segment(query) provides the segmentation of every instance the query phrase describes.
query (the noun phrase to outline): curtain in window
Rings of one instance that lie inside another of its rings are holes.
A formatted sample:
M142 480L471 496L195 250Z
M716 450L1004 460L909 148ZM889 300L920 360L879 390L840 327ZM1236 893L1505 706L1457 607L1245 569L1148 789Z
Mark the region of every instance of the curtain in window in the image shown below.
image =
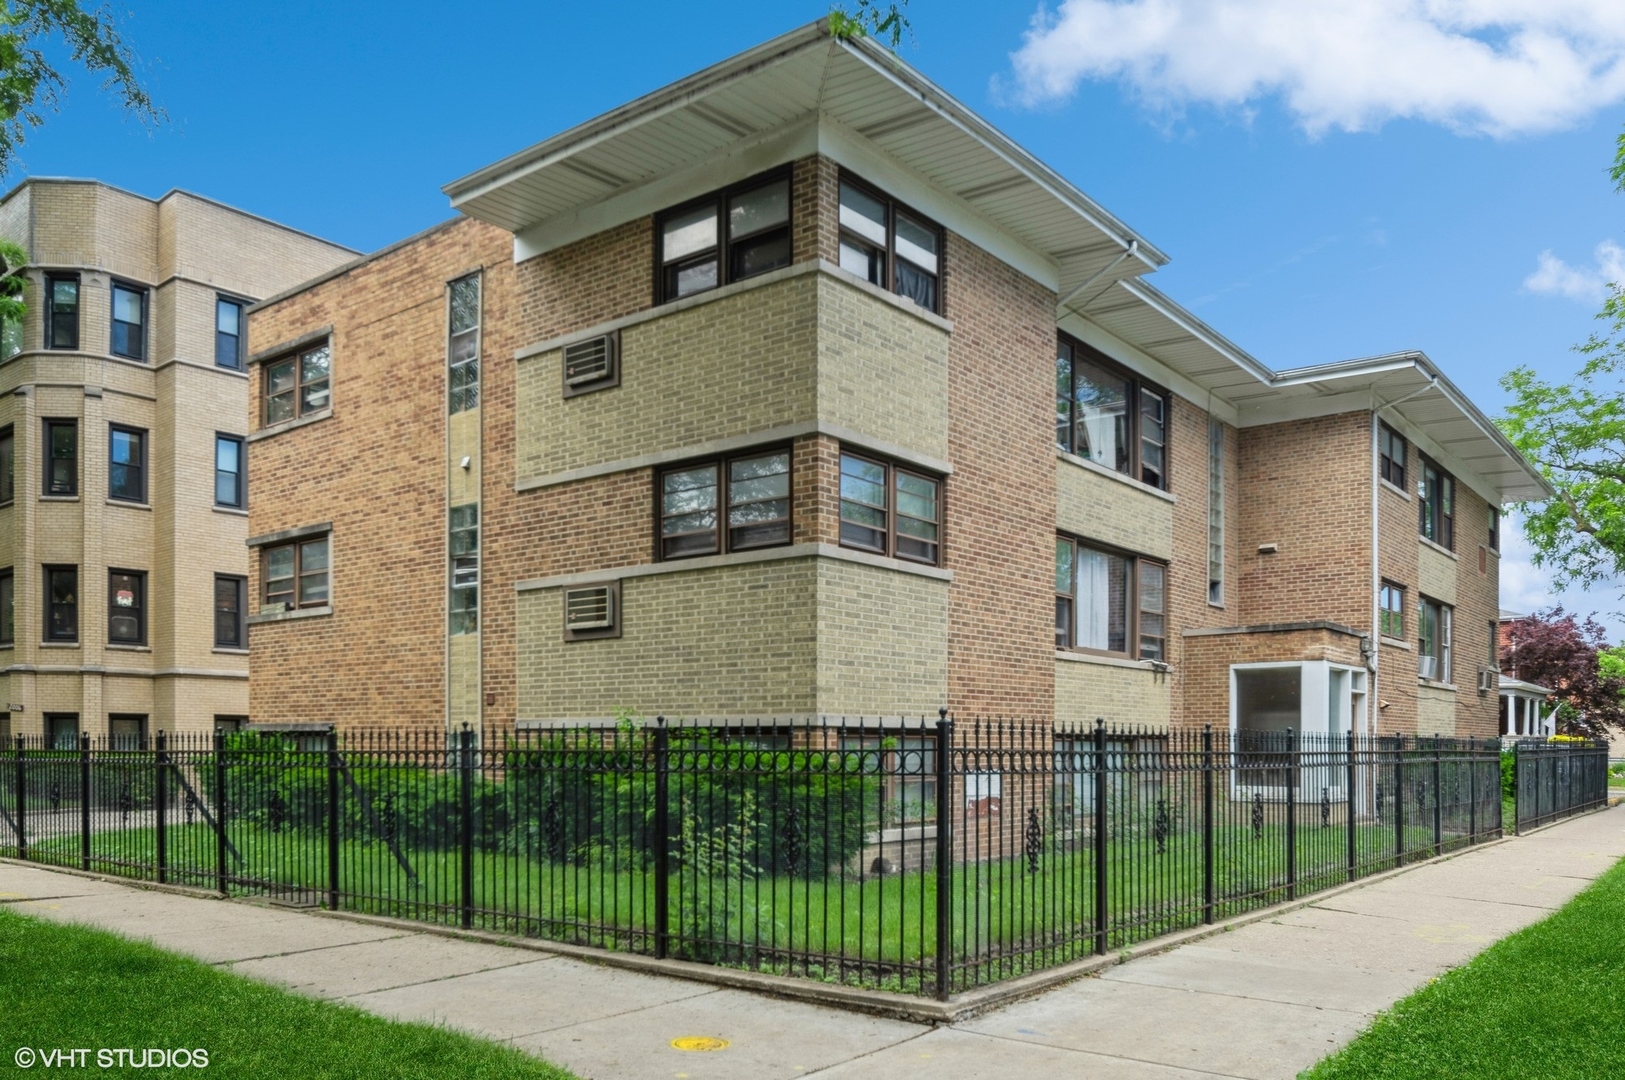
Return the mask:
M1123 558L1080 546L1077 555L1077 643L1079 647L1118 652L1126 652L1127 562Z

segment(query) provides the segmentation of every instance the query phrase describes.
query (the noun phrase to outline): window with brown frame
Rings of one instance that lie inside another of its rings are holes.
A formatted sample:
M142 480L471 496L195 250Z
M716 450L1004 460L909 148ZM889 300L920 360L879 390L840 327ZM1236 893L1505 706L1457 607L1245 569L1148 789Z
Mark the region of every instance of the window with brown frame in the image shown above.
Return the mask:
M46 565L44 571L46 604L45 609L45 639L51 642L77 642L79 637L78 624L78 566L56 566Z
M1168 487L1167 467L1168 393L1142 380L1092 348L1063 334L1058 338L1056 397L1056 440L1059 449L1162 490Z
M1385 423L1379 422L1378 441L1381 477L1401 490L1405 487L1408 452L1408 444L1406 440Z
M111 329L111 350L114 355L145 362L146 355L147 290L115 281L111 285L112 324Z
M263 571L263 604L281 607L285 610L326 605L330 602L329 577L329 535L263 548L261 555Z
M246 627L244 618L247 580L241 576L216 574L214 580L215 604L215 648L242 649L247 647Z
M756 177L660 214L656 221L657 261L656 303L662 303L692 295L789 265L791 258L790 174L786 171Z
M791 541L791 451L787 448L756 450L727 458L697 462L662 470L658 488L658 557L664 560L740 551L787 544Z
M45 469L43 493L47 496L70 497L77 494L78 421L74 419L46 419L43 424L45 448Z
M840 456L840 544L844 546L930 565L940 565L942 516L940 480L892 463L844 452Z
M1424 455L1421 459L1421 468L1418 480L1419 530L1423 537L1449 550L1454 550L1455 484L1454 477Z
M112 644L145 645L147 628L146 611L146 572L113 569L109 571L108 592L108 641Z
M1056 647L1166 661L1167 566L1161 562L1105 548L1062 534L1056 542Z
M1393 638L1403 639L1405 635L1404 612L1406 590L1404 586L1385 580L1381 582L1379 600L1379 634Z
M842 268L882 288L909 299L930 312L942 312L941 269L943 238L942 227L896 202L858 178L842 172L839 187L839 264Z
M76 350L79 346L79 294L80 280L78 274L47 274L45 280L47 306L44 329L46 349Z
M329 342L324 341L316 346L265 362L262 373L262 394L264 422L267 426L312 414L328 408L331 404L330 385L331 350Z

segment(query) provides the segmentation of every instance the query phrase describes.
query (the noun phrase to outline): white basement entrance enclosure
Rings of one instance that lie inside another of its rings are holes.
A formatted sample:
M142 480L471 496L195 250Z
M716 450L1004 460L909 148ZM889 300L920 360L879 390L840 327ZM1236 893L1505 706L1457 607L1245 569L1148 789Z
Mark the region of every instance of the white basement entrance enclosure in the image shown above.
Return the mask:
M1342 766L1350 730L1362 736L1367 729L1367 671L1325 661L1235 664L1230 669L1230 728L1233 748L1243 754L1234 775L1234 796L1250 798L1256 793L1272 800L1285 799L1288 776L1286 732L1291 731L1301 756L1296 785L1298 802L1320 802L1325 792L1334 802L1343 800L1347 768Z

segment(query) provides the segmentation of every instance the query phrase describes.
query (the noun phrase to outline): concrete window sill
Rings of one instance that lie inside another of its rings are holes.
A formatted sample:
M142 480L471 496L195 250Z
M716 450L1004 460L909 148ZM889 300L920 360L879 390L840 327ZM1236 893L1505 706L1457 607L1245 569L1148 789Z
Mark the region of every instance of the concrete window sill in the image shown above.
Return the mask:
M214 513L245 518L248 517L248 511L242 509L219 506L215 506L211 508Z
M1454 561L1459 561L1458 555L1453 551L1423 536L1419 536L1419 543L1425 547L1429 548L1449 558Z
M1412 497L1408 492L1389 481L1379 477L1379 482L1381 487L1397 495L1407 501L1411 501Z
M109 650L131 652L152 653L152 647L144 645L113 643L109 643L104 647Z
M1388 646L1409 651L1413 648L1411 644L1405 640L1384 635L1380 637L1381 643Z
M105 500L106 505L151 512L153 508L150 503L116 499L109 498Z
M247 620L248 625L254 625L326 616L330 616L333 612L333 608L330 604L322 606L298 609L287 611L248 615Z

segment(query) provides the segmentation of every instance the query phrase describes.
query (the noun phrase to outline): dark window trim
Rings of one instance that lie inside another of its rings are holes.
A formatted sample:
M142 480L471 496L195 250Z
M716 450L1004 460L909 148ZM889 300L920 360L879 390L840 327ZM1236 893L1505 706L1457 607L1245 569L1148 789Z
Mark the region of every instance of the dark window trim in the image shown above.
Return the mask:
M12 609L10 613L0 612L0 644L15 644L16 575L14 566L0 569L0 595L8 588L11 594ZM6 621L9 613L10 632L7 633Z
M44 642L79 643L82 631L79 622L79 611L83 585L80 575L80 567L75 564L45 564L42 568L44 592L42 599L43 620L42 631ZM74 610L74 631L71 636L64 634L56 635L51 633L51 615L54 604L52 599L51 580L53 573L70 572L74 575L74 598L72 606Z
M1091 363L1128 380L1130 389L1124 410L1130 424L1127 439L1130 451L1129 472L1117 474L1159 490L1171 493L1172 394L1168 389L1143 377L1132 369L1067 333L1059 331L1056 352L1064 345L1072 349L1072 375L1069 398L1068 445L1059 449L1076 457L1084 457L1078 452L1076 400L1077 362L1080 353ZM1149 394L1163 401L1163 464L1160 484L1151 484L1143 479L1142 396ZM1118 471L1110 466L1101 465L1113 472Z
M109 472L108 499L142 505L148 504L148 463L150 458L148 430L128 425L109 422L108 460ZM139 437L141 459L137 467L139 471L139 494L135 497L115 494L112 487L111 478L113 437L116 432Z
M703 292L711 292L740 280L748 280L758 273L735 279L732 273L732 242L727 227L727 202L730 197L784 179L787 183L788 218L784 226L792 246L790 260L794 259L793 245L795 234L795 189L792 163L772 168L730 185L663 210L655 216L652 242L653 254L653 294L656 307L680 298L674 295L667 296L665 277L666 262L663 258L663 227L667 220L709 204L717 207L718 241L717 247L718 271L717 285ZM703 293L689 293L693 296Z
M886 206L886 230L887 234L885 282L880 286L893 295L898 295L896 268L896 216L899 211L936 233L938 265L936 274L935 305L927 310L939 316L943 314L945 306L946 254L946 229L930 215L924 214L848 169L842 166L838 171L836 201L837 244L839 240L839 185L844 182L860 189ZM865 245L872 243L864 238Z
M149 301L150 290L146 287L123 279L113 278L109 284L109 335L108 346L110 354L121 358L144 363L149 362L148 351ZM119 352L116 346L116 328L121 321L116 316L117 306L114 294L117 289L137 294L140 298L141 316L137 354Z
M246 500L247 475L246 464L247 442L245 437L229 433L215 431L215 492L214 505L233 509L246 509ZM221 502L218 497L219 487L219 476L218 455L219 443L223 440L234 442L237 446L238 453L237 489L238 501L234 503Z
M1057 532L1057 540L1072 544L1072 572L1069 582L1072 592L1064 594L1057 591L1056 598L1064 596L1070 598L1072 615L1068 631L1068 645L1055 644L1058 651L1133 660L1150 659L1141 656L1141 607L1140 564L1145 563L1163 569L1164 621L1164 655L1158 662L1167 663L1167 644L1172 635L1169 575L1171 567L1168 561L1144 555L1074 534ZM1079 546L1127 560L1125 609L1127 618L1125 630L1125 652L1075 645L1078 608L1076 592L1076 577Z
M10 442L9 461L5 462L7 471L0 471L0 506L8 505L16 499L16 424L7 424L0 427L0 444Z
M147 617L148 579L148 571L110 567L108 571L107 640L109 644L144 646L148 644L148 621ZM114 638L112 632L112 620L117 609L114 602L114 592L112 580L114 575L124 575L134 578L137 585L136 603L134 607L137 623L137 638L133 640Z
M881 457L850 450L843 446L837 452L836 523L839 546L923 565L942 567L947 538L946 517L946 483L943 477ZM844 456L882 467L885 471L886 550L877 552L874 548L850 542L840 535L842 522L840 505L844 500L840 491L840 460ZM897 494L895 477L898 472L932 482L936 489L937 525L936 556L935 560L926 560L899 552L897 542Z
M1436 660L1436 670L1432 682L1454 683L1454 616L1455 606L1418 592L1417 650L1419 665L1422 658L1430 657ZM1438 616L1435 625L1434 649L1430 651L1425 648L1422 637L1425 627L1425 610L1430 607L1437 610Z
M42 734L52 749L74 749L80 747L84 733L81 726L79 713L53 712L45 712L42 718L43 727ZM57 738L57 727L65 722L71 723L73 730L72 746L61 745L62 741Z
M233 294L216 292L215 342L215 366L228 370L241 371L246 370L246 313L253 301ZM222 303L235 305L239 308L237 342L234 365L224 365L219 362L219 349L218 345L220 334L218 321L219 307Z
M83 293L81 275L77 273L48 272L44 275L45 293L42 309L44 322L43 337L45 348L51 350L75 351L79 349L82 329ZM74 340L70 343L58 343L55 330L54 305L54 283L60 281L73 281L76 286L76 295L74 315Z
M1501 513L1498 507L1488 504L1488 545L1489 550L1500 553L1500 531ZM0 429L0 438L3 438L4 432Z
M1379 420L1379 473L1383 479L1404 492L1408 470L1409 442L1405 437L1385 422ZM1396 464L1389 452L1389 439L1397 440L1402 459Z
M291 548L294 556L293 571L291 579L293 600L283 602L287 604L286 611L331 606L333 594L333 556L331 531L296 538L280 543L265 545L260 548L260 569L258 586L261 606L271 603L268 597L270 554L285 548ZM318 540L327 542L327 566L324 572L327 578L327 595L324 599L305 602L299 601L300 583L303 573L302 546Z
M309 416L321 415L331 409L333 398L333 367L334 351L332 335L324 335L305 342L296 347L265 358L258 362L260 372L259 411L262 428L273 428ZM274 422L269 419L269 369L288 359L294 363L294 381L292 391L293 413ZM328 393L327 404L307 411L303 407L304 387L323 380L304 380L302 358L323 348L328 350L328 369L325 378Z
M43 447L41 456L43 464L41 496L63 498L73 497L79 495L80 422L78 417L42 418ZM69 489L63 491L53 491L51 487L52 458L52 430L59 426L71 426L74 431L74 451Z
M788 459L788 510L786 539L781 542L753 545L736 550L753 551L785 546L794 542L795 519L796 475L794 448L792 444L771 444L719 456L706 456L654 469L653 492L654 503L653 524L653 553L655 562L676 561L733 553L728 522L729 494L728 465L733 462L783 453ZM708 465L717 468L718 484L717 532L718 541L717 550L686 555L665 556L664 552L663 519L663 482L665 475Z
M1420 466L1418 472L1419 536L1451 551L1455 551L1456 485L1454 476L1427 455L1419 452ZM1428 477L1430 469L1439 477L1439 493L1436 501L1428 492ZM1447 513L1443 508L1447 500L1452 509ZM1428 536L1430 523L1435 533L1441 535ZM1448 488L1448 500L1445 493Z
M213 605L215 613L214 648L247 649L247 576L241 575L221 574L217 572L214 576L215 590ZM219 631L219 618L221 611L218 605L218 595L219 585L223 582L231 582L236 588L236 624L234 628L236 642L222 641Z

